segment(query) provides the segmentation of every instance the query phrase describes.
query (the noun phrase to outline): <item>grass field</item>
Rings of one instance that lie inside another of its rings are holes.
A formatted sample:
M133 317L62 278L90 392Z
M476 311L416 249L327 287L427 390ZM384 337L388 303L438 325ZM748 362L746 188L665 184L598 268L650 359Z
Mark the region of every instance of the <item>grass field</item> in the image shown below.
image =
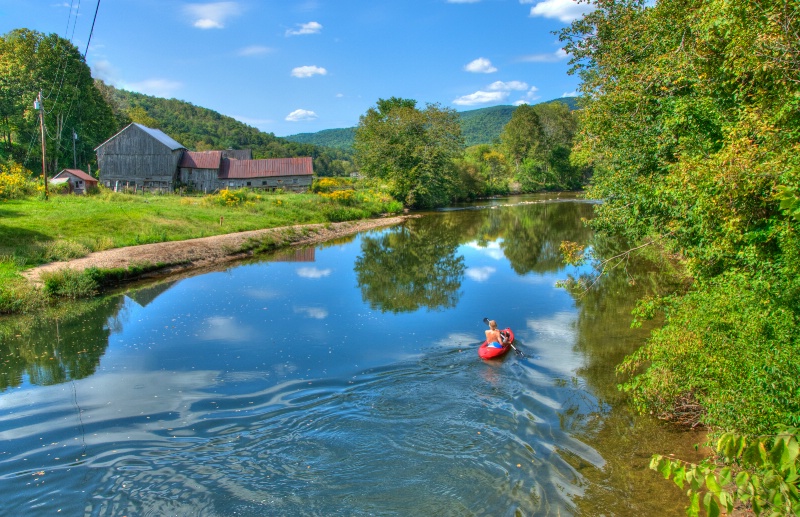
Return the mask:
M31 267L49 262L81 257L96 251L141 244L181 240L244 231L292 225L357 220L401 211L402 205L381 193L365 191L345 195L307 194L268 194L241 190L200 197L183 197L175 195L136 195L108 192L86 196L63 195L53 196L47 201L36 198L3 200L0 204L0 312L18 312L31 292L20 272Z

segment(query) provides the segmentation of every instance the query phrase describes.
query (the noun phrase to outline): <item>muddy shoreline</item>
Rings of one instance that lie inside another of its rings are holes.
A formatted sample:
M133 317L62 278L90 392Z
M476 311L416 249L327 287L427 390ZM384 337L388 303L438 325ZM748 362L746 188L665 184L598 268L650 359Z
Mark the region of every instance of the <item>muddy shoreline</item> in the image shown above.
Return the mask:
M187 240L139 245L91 253L85 257L43 265L21 272L27 279L36 285L40 285L43 274L64 269L71 269L79 272L92 267L104 270L142 268L148 270L141 277L163 276L217 265L246 258L254 254L247 249L253 242L269 242L274 249L315 244L368 230L400 224L411 216L396 216L367 220L290 226L226 234Z

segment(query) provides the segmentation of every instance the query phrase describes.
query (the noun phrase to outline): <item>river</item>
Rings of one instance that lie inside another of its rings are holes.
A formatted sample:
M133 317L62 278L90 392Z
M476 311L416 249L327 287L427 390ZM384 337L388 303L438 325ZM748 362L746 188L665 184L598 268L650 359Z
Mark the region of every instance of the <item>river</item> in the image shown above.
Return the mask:
M687 500L680 490L647 468L651 453L660 453L695 460L701 435L671 429L651 417L634 415L616 386L615 365L644 341L649 328L629 329L635 298L665 287L657 260L637 257L610 271L585 292L558 287L559 280L592 276L591 267L565 267L557 249L564 239L587 245L599 257L618 252L621 244L595 235L581 221L592 216L592 202L543 195L502 199L426 213L399 226L372 231L305 249L288 251L212 271L140 285L92 301L68 304L42 315L0 319L0 512L4 515L197 515L202 516L321 515L574 515L597 516L682 515ZM486 316L515 331L519 351L489 362L477 358Z

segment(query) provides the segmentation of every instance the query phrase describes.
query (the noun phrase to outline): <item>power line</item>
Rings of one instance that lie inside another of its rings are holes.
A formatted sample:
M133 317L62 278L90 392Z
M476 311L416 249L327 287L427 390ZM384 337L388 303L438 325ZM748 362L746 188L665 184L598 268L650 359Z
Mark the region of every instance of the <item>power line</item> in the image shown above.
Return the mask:
M89 37L87 43L86 49L84 53L84 61L86 58L86 56L88 52L89 46L92 36L97 16L99 10L100 0L98 0L97 3L95 13L93 19L92 25L90 31Z

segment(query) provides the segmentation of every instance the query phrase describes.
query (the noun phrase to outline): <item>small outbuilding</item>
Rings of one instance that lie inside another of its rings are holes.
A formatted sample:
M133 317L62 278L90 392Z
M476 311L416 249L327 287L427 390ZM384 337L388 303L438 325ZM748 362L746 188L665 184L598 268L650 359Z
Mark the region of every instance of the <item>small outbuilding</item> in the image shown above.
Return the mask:
M77 194L84 194L89 188L98 186L98 180L80 169L64 169L50 179L50 183L55 184L68 183L70 192Z

